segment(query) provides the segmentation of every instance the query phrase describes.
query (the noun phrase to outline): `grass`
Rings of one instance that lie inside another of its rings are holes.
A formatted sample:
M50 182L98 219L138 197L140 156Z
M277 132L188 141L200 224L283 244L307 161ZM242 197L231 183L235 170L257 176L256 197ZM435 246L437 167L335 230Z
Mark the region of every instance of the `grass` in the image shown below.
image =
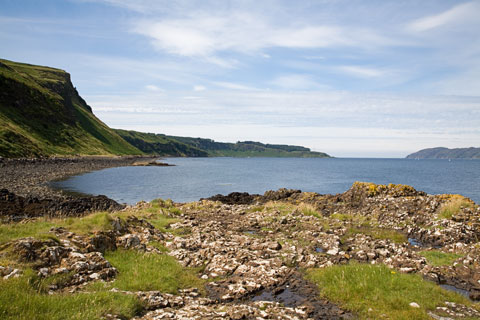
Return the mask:
M452 219L453 216L461 212L462 208L470 208L474 207L474 203L470 200L458 195L459 196L452 196L452 198L441 206L439 210L438 216L442 219Z
M58 294L50 295L42 293L35 289L31 282L36 277L31 269L25 271L25 274L19 278L14 278L7 280L0 280L0 319L23 320L35 319L38 320L76 319L80 320L87 319L98 319L107 314L107 313L120 315L127 318L130 318L137 314L143 307L137 298L133 296L110 292L96 292L87 294L83 293L69 294Z
M143 253L131 250L118 250L111 252L106 252L105 257L119 272L115 281L108 285L122 290L135 291L144 291L157 290L168 293L177 293L179 289L196 287L201 291L205 290L203 287L204 281L197 277L196 270L182 267L173 257L163 254Z
M272 201L268 201L264 206L265 209L269 212L275 211L273 210L279 211L279 216L284 216L292 212L297 207L293 205L288 203L287 203Z
M169 249L159 242L157 241L151 241L147 244L159 250L163 253L171 251Z
M349 228L343 237L345 239L353 236L358 233L364 234L369 236L375 239L386 240L391 240L395 243L399 244L407 241L407 237L403 234L395 230L375 227L365 226L360 227L353 227Z
M465 297L445 290L435 284L422 279L419 275L403 274L393 271L382 265L372 265L351 263L347 265L339 265L326 268L309 270L307 277L319 286L322 296L359 315L361 319L431 319L426 311L433 311L436 307L441 306L447 301L471 305ZM413 301L419 304L420 308L413 308L408 305Z
M4 91L9 93L4 102L0 111L0 156L13 157L48 155L101 154L142 154L142 152L127 142L93 115L89 107L77 93L65 71L51 68L29 65L0 59L0 63L8 67L0 67L0 85ZM17 100L21 103L18 107Z
M432 265L433 266L441 266L452 265L454 261L461 257L463 257L463 255L452 253L447 253L439 251L433 250L429 251L423 251L419 252L419 254L427 259L428 264Z
M313 216L319 219L323 218L322 217L322 215L317 211L315 207L309 204L304 203L300 203L298 206L299 210L305 215L309 216Z
M181 234L185 234L189 230L171 230L167 229L169 225L178 221L177 219L169 217L162 213L168 212L175 216L178 209L172 205L168 206L164 205L161 207L158 200L146 208L135 211L124 211L112 213L102 212L97 212L82 217L72 218L42 218L24 223L4 224L0 224L0 245L4 244L12 240L27 237L33 237L41 239L45 239L55 237L48 231L53 227L63 227L72 232L84 235L92 234L96 231L107 231L112 229L112 221L116 218L125 219L129 216L134 216L148 220L153 226L163 232L171 232Z
M0 224L0 245L12 240L15 239L27 237L38 237L45 236L49 235L48 230L49 232L50 228L55 226L55 222L48 220L38 220L33 222L23 223Z

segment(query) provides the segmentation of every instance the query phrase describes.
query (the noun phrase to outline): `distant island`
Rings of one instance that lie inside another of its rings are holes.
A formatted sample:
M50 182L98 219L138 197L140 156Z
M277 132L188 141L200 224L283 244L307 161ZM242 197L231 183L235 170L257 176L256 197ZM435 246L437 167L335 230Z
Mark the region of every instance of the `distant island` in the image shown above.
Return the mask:
M443 147L438 147L432 148L423 149L417 152L410 154L405 158L412 159L480 159L480 148L471 147L469 148L455 148L451 149Z
M308 148L298 146L267 144L251 141L232 143L216 142L210 139L180 137L115 129L110 128L94 115L91 108L79 94L70 79L70 74L59 69L16 62L0 59L0 157L12 158L29 157L107 155L115 156L130 155L149 155L187 157L220 157L224 156L235 157L312 157L329 158L328 154L321 152L313 152Z

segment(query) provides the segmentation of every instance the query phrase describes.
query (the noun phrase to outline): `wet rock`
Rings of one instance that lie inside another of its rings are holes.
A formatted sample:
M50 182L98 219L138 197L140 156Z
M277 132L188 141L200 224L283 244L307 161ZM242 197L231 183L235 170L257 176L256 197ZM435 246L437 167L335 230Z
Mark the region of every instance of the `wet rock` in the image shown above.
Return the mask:
M18 221L26 218L44 216L80 216L90 212L101 211L111 211L124 209L124 205L119 204L113 200L101 195L99 196L83 197L79 198L69 197L39 198L31 196L23 197L10 192L6 189L0 189L0 217L5 220L10 221Z
M220 194L204 199L199 199L202 200L218 201L222 203L231 205L236 204L250 204L254 202L255 200L259 195L250 195L249 193L243 192L233 192L225 196Z

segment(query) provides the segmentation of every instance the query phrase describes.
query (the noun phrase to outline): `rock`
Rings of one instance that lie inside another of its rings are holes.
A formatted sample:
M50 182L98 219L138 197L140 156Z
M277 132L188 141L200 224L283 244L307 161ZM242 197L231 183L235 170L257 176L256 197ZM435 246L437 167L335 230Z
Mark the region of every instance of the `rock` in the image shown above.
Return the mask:
M7 280L13 277L14 278L15 278L19 277L22 273L23 272L19 269L13 269L11 272L3 277L4 280Z
M420 306L415 302L411 302L409 305L410 307L415 308L420 308Z

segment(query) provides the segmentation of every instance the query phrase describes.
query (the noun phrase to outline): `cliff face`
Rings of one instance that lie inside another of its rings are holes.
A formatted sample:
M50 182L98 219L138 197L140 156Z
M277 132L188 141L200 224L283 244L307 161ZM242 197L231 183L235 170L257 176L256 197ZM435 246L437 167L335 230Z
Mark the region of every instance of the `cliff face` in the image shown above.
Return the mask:
M58 155L136 155L147 154L165 156L183 156L196 157L219 156L248 157L329 157L326 153L312 152L307 148L295 146L265 144L249 141L234 143L221 143L208 139L169 136L158 134L112 129L95 117L90 106L82 99L71 81L69 74L63 70L9 61L0 59L0 157L34 157Z
M480 148L476 148L472 147L468 148L460 148L450 149L442 147L433 148L423 149L417 152L410 154L405 158L414 159L480 159Z
M143 153L125 141L115 132L94 116L92 110L80 96L71 82L69 74L62 70L13 62L0 59L0 156L13 157L22 157L45 156L59 154L96 154L100 155L119 154L140 154Z

